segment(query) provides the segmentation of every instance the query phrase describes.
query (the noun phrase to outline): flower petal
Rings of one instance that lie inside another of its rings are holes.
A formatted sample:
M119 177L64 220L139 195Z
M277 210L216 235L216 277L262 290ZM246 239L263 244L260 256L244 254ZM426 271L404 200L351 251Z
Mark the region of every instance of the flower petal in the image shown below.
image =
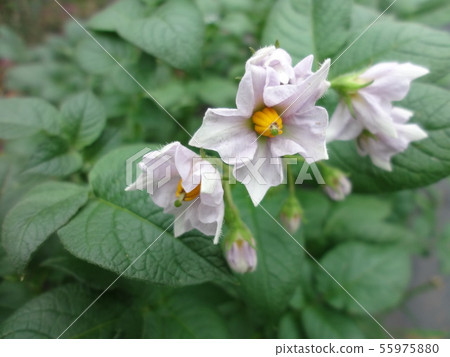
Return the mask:
M205 115L202 125L188 144L197 147L201 147L213 150L218 152L223 160L228 163L232 159L241 157L252 158L256 150L256 142L257 135L251 126L251 122L248 118L241 116L240 110L232 109L208 109Z
M263 198L270 187L277 186L282 183L284 177L282 159L273 157L266 138L260 138L258 141L258 148L252 160L243 161L238 165L234 167L234 174L237 180L241 182L245 185L254 205L257 206Z
M361 136L357 141L358 147L358 152L362 155L369 155L373 163L377 166L388 171L393 170L390 161L393 156L406 150L411 142L421 140L427 137L427 133L416 124L405 124L400 121L405 121L405 118L410 118L412 113L410 111L400 108L393 108L392 115L396 120L395 128L397 132L397 137L393 138L382 134L378 135L374 138Z
M373 134L384 134L395 138L397 135L391 115L392 108L390 104L382 104L376 97L366 93L361 92L359 95L353 98L352 103L357 119L361 121L364 127L368 129Z
M411 111L403 108L398 107L394 107L392 110L391 114L393 119L395 123L402 124L403 124L409 121L414 114L415 113Z
M392 167L390 162L391 158L396 152L388 145L386 145L379 141L379 138L362 137L357 140L357 145L358 153L362 156L369 156L373 164L387 171L392 171Z
M253 65L247 65L245 73L240 82L236 98L236 105L242 116L249 118L254 112L264 106L263 97L263 93L267 78L267 73L265 69L261 67Z
M290 116L301 110L315 103L325 92L328 88L330 84L326 79L328 75L330 64L330 60L326 60L319 70L302 81L294 85L288 85L267 87L264 93L264 101L267 106L274 107L281 116Z
M301 154L309 163L321 160L326 160L328 157L326 146L326 130L328 123L328 113L323 107L313 107L306 112L299 113L283 122L283 134L270 139L270 148L272 156L277 157L281 157L286 155Z
M246 65L246 69L250 66L254 66L261 67L265 70L273 70L276 74L276 79L279 84L287 84L289 81L294 80L294 71L292 67L292 60L289 54L284 50L280 48L276 48L275 46L268 46L256 51L254 55L247 61Z
M309 55L302 60L294 67L294 71L297 83L302 81L313 74L312 70L313 60L314 62L314 57L313 55Z
M201 181L200 196L203 204L210 206L216 206L220 205L223 201L223 196L224 192L223 190L221 177L219 173L213 165L209 164L209 166L202 161L201 176Z
M388 62L384 63L381 63L370 68L360 76L362 79L373 80L375 81L367 87L362 89L361 91L375 95L389 101L399 101L405 98L410 88L411 81L429 73L429 70L421 66L414 65L410 63L405 63Z
M363 130L363 126L361 122L354 118L352 116L348 107L346 103L341 100L334 112L329 125L327 129L327 143L336 140L350 140L356 138Z

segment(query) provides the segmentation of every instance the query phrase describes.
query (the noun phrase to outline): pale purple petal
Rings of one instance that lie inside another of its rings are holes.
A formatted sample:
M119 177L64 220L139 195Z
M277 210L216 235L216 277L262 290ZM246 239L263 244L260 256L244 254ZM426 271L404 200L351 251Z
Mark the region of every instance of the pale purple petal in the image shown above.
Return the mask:
M238 273L245 273L254 271L256 269L257 261L257 256L256 251L250 243L245 240L238 240L233 242L226 252L226 258L229 265L232 270ZM254 240L252 241L254 246Z
M363 130L363 124L358 120L352 117L351 113L346 102L340 101L330 120L330 123L327 129L327 143L336 140L350 140L356 138Z
M296 83L300 82L304 80L313 74L312 70L313 60L314 62L314 57L313 55L309 55L302 60L294 67L294 71L296 79Z
M200 196L204 204L211 206L218 206L223 200L223 190L221 176L213 166L203 163L206 161L203 161L202 165L201 180L202 184L201 185Z
M369 155L374 165L379 167L387 171L392 171L392 167L390 162L391 158L396 152L397 150L389 146L384 144L377 139L372 138L368 137L364 137L357 140L358 153L363 156Z
M213 150L218 152L223 160L228 163L231 158L244 157L252 158L256 150L256 141L257 135L251 124L251 119L242 117L239 111L234 109L208 109L205 115L202 126L194 135L189 144L193 146Z
M246 67L246 71L240 82L236 98L236 105L242 116L248 118L252 116L253 112L264 107L263 97L263 93L267 78L267 72L264 68L257 66L251 65Z
M397 134L391 116L391 112L392 108L390 104L384 104L380 102L378 98L366 93L360 93L352 99L352 105L357 119L361 121L364 127L368 129L373 134L384 134L395 138Z
M159 187L155 187L153 194L151 194L153 201L159 206L164 208L164 213L176 214L178 209L173 203L177 200L176 193L180 177L176 176L166 182Z
M284 177L282 161L280 157L274 157L271 152L269 145L266 144L267 138L260 138L258 141L258 148L252 160L244 161L239 165L234 168L234 174L237 180L245 185L254 205L257 206L261 201L270 187L277 186L282 183Z
M415 124L405 124L405 121L411 117L412 112L409 111L402 108L393 108L392 112L392 116L396 122L395 127L397 133L397 137L393 138L382 134L378 135L374 138L362 135L357 142L358 151L362 156L369 155L373 163L377 166L388 171L393 170L390 161L393 156L406 150L411 142L421 140L427 137L427 133Z
M218 172L210 163L202 159L196 154L179 143L175 142L145 155L140 165L143 171L134 184L129 186L127 190L141 189L147 191L157 205L164 208L164 212L175 215L174 228L174 233L176 237L195 228L206 235L214 235L214 243L218 241L224 216L223 190ZM174 204L177 199L176 195L180 179L183 188L186 192L190 192L201 183L199 196L191 201L181 201L181 206L177 207Z
M391 112L391 115L395 124L403 124L407 122L411 119L414 114L415 113L411 111L403 108L398 107L394 107Z
M399 133L399 137L404 138L405 141L409 142L422 140L428 137L428 134L421 128L418 125L414 124L406 124L397 128L397 129Z
M194 217L196 213L196 209L199 204L199 200L195 201L183 202L182 206L178 208L178 213L175 217L174 224L174 236L177 237L195 228L192 221L195 221Z
M282 116L290 116L300 111L304 111L309 106L313 106L318 99L322 96L329 87L329 83L326 79L328 75L330 64L330 60L326 60L319 70L299 83L290 85L267 87L264 93L264 101L268 107L273 107Z
M276 74L278 84L287 84L289 81L294 80L294 70L292 67L292 60L289 54L285 50L278 48L278 49L274 46L269 46L263 48L259 50L247 61L246 66L246 70L251 66L257 66L262 68L266 70L272 69Z
M299 154L305 158L310 163L315 161L326 160L328 157L326 146L326 130L328 123L328 113L323 107L313 107L306 112L299 113L283 121L283 134L270 139L270 150L273 156L280 157L287 155Z
M360 78L375 82L365 88L361 89L361 92L364 92L381 97L385 100L392 101L399 101L405 98L410 88L411 81L429 73L429 70L423 67L407 63L385 62L387 63L381 63L370 68L361 75Z
M324 186L324 190L331 199L337 201L341 201L345 199L351 192L352 188L352 184L350 180L344 175L340 175L338 181L334 186L328 185Z

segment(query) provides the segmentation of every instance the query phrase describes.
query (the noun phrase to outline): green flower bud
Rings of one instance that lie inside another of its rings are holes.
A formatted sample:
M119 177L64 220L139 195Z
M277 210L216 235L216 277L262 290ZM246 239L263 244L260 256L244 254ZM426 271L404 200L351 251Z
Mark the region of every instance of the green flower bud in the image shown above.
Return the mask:
M238 227L234 227L225 238L225 255L229 266L234 272L244 274L242 273L252 272L256 269L257 263L256 243L249 230L246 226L242 226Z
M351 193L352 188L352 184L346 175L340 170L329 166L325 166L322 170L324 180L326 185L325 184L324 190L329 197L334 200L339 201L343 200L347 196Z
M294 195L290 195L284 203L281 210L280 214L280 218L281 222L288 232L293 234L299 230L303 216L303 210L298 199Z

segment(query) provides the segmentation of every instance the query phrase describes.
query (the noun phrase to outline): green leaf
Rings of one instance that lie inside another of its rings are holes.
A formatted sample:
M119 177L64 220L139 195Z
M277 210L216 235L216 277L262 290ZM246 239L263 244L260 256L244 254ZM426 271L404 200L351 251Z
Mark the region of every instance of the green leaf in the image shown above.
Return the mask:
M410 0L406 1L398 1L394 3L390 10L390 12L394 13L399 19L423 23L430 26L440 27L448 25L450 16L450 5L447 0ZM391 3L389 0L358 0L358 2L364 4L377 8L381 11L385 10Z
M108 287L110 284L116 277L113 273L102 269L95 265L90 264L84 261L80 260L69 254L63 254L65 255L55 256L50 258L41 263L41 266L49 268L71 276L81 283L85 285L93 288L102 290ZM114 286L109 289L112 289L116 286Z
M325 223L324 234L327 238L335 241L358 240L362 240L374 242L400 242L412 244L417 242L414 235L401 226L385 222L391 212L392 208L389 201L367 196L358 196L352 195L342 202L337 203Z
M28 300L32 297L31 288L22 282L14 281L9 281L5 280L0 283L0 321L4 321L4 319L13 313L16 309L20 307Z
M214 280L230 281L231 277L223 259L221 250L217 245L213 245L211 237L206 237L195 231L189 232L176 240L169 226L173 221L172 217L162 213L162 209L154 204L147 193L138 191L125 192L126 182L126 160L134 156L134 166L144 153L136 154L143 149L143 145L134 145L115 150L99 161L91 172L89 180L96 197L67 225L58 232L62 242L69 251L79 258L120 274L125 271L125 276L147 280L152 282L170 285L189 285ZM152 246L126 271L124 270L152 244Z
M88 21L87 26L92 29L100 31L116 31L117 26L121 21L125 21L129 18L138 18L143 16L143 13L145 13L146 7L143 1L137 0L120 0L107 7L102 11L101 11L96 14Z
M85 81L79 68L75 64L46 59L39 62L28 63L17 65L9 69L6 74L6 87L10 90L22 93L28 93L33 96L38 96L52 102L60 102L74 91L78 91L81 86L86 86ZM59 124L53 128L59 128Z
M278 331L278 336L276 336L280 339L295 339L302 338L298 324L297 320L294 315L293 313L289 313L287 314L286 314L280 319Z
M362 158L358 155L354 142L335 142L329 145L331 164L336 166L349 173L355 190L361 192L383 192L399 190L408 188L412 189L432 184L450 175L450 92L429 84L414 83L408 97L398 105L415 111L412 121L418 123L430 136L426 139L412 143L406 151L393 157L392 161L393 171L389 172L376 168L371 162L369 158Z
M417 24L397 22L386 16L382 16L374 25L370 27L358 41L353 44L331 68L332 76L361 70L379 62L388 61L409 62L429 68L431 73L420 80L433 83L440 79L444 73L448 73L448 63L450 59L450 34ZM355 5L352 17L351 40L356 39L380 14Z
M326 222L329 217L329 213L331 205L329 200L326 195L319 191L308 191L298 190L297 196L304 210L304 216L301 224L301 228L305 235L306 239L311 240L320 240L323 236L322 232Z
M9 60L14 61L21 61L27 58L26 46L22 39L14 32L6 26L0 26L0 58Z
M400 302L408 285L411 273L409 258L406 252L398 248L387 246L374 246L357 242L352 242L339 245L324 256L320 261L324 268L370 313L376 313L394 306ZM324 299L335 308L342 309L354 314L366 314L356 302L333 280L326 274L321 272L317 277L319 291L324 295Z
M340 0L336 1L322 0L311 0L312 14L311 14L315 51L318 57L317 60L322 61L334 55L340 51L344 50L343 47L347 40L351 23L352 0Z
M355 323L353 318L349 316L325 307L317 307L309 306L303 310L301 315L304 328L308 337L312 339L358 339L365 338L363 334Z
M293 58L294 63L311 54L314 54L314 47L312 23L309 14L311 13L310 0L302 0L298 1L290 0L282 0L275 3L266 21L265 27L263 31L262 40L262 45L273 45L277 39L280 43L281 48L285 49Z
M263 207L275 218L279 221L279 214L284 197L283 192L279 192L275 195L267 195L259 209L253 206L245 189L240 185L233 190L233 195L238 204L241 215L253 234L257 244L257 253L258 265L256 271L237 276L241 284L240 293L250 306L261 314L276 316L286 308L292 297L297 284L302 276L305 258L302 248L264 211ZM302 234L301 230L293 237L302 245Z
M329 56L333 61L330 78L340 74L361 70L377 62L388 61L412 62L429 68L432 72L424 79L429 82L435 82L448 72L448 63L450 59L450 35L445 32L432 29L420 25L396 22L386 16L381 17L372 26L371 24L380 14L360 6L351 6L350 0L337 0L332 2L324 0L281 0L275 4L268 18L263 32L262 41L264 45L273 44L276 40L280 41L281 47L287 50L292 56L295 62L311 54L316 54L316 60L320 61ZM344 51L344 44L349 44L358 38L364 31L364 35ZM383 9L387 9L388 3Z
M8 99L0 99L0 138L5 139L11 139L33 135L41 131L56 135L59 133L60 125L60 119L58 111L51 105L41 99L35 98L10 98Z
M209 76L197 84L198 87L197 92L201 100L210 105L216 107L233 106L234 104L237 90L238 82L223 78L214 76Z
M42 243L54 232L68 221L87 200L87 189L70 183L50 182L37 186L27 193L11 210L5 218L2 235L3 240L3 244L13 263L17 270L21 270L25 267L31 256Z
M119 66L107 53L111 54L120 64L126 68L137 61L140 51L133 46L122 40L113 36L98 35L95 39L105 48L103 49L95 42L91 38L87 38L80 42L76 51L76 57L81 67L87 72L91 74L105 75L118 68L123 71Z
M106 123L106 118L103 106L94 94L90 92L84 92L71 97L62 104L61 111L63 119L62 124L63 132L75 146L78 150L91 144L101 135Z
M26 168L23 173L26 174L36 174L48 176L64 177L78 170L82 167L83 161L82 157L78 152L70 150L69 145L65 140L59 137L45 135L38 138L35 151L31 156L27 163Z
M43 294L31 300L13 314L0 325L0 338L57 338L93 301L98 296L86 289L76 285L66 285ZM114 334L112 329L119 310L107 297L102 297L102 302L94 305L84 314L80 318L61 338L112 338Z
M142 49L146 52L167 62L174 67L186 70L189 70L199 66L201 58L204 33L204 25L202 15L198 9L192 2L184 0L170 0L159 7L153 12L151 16L144 18L129 18L118 23L117 28L119 35Z
M143 338L172 338L176 339L185 338L200 338L204 339L213 338L228 338L229 334L224 320L219 314L216 306L207 301L200 299L194 294L181 292L171 297L155 312L147 312L144 316L144 323Z
M18 160L16 156L10 154L6 155L0 156L0 226L3 226L4 218L12 207L16 204L21 197L37 184L42 182L42 178L30 175L20 175L20 173L23 169L23 163L18 163ZM0 239L1 237L1 229L0 231ZM2 251L0 247L0 253Z
M350 0L329 1L325 0L282 0L275 3L267 20L263 33L262 44L267 45L274 44L277 39L280 43L281 47L288 51L293 57L294 63L311 54L316 54L316 61L322 61L326 58L336 56L347 40L351 17L352 1Z

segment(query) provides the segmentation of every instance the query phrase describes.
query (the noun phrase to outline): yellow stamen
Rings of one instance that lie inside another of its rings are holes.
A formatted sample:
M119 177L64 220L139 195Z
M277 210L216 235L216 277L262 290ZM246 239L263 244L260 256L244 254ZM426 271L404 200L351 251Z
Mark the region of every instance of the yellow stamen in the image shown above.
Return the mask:
M175 192L177 199L178 197L181 202L181 200L186 201L190 201L194 199L199 195L200 191L201 184L200 184L193 189L193 190L189 192L185 192L184 188L182 186L182 181L180 178L177 189L176 194Z
M252 121L254 125L254 129L258 134L269 137L274 137L283 133L282 129L283 127L282 123L282 119L274 109L266 107L261 111L254 113L252 117Z

